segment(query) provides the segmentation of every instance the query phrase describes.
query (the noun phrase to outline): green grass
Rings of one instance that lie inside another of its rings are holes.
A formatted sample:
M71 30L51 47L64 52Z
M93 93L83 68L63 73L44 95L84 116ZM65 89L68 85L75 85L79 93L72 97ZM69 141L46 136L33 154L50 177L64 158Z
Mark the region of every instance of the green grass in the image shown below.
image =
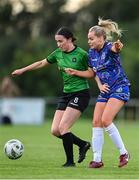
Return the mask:
M122 168L117 168L118 162L119 152L112 143L108 136L109 135L105 135L105 141L103 153L103 160L105 164L104 168L98 169L89 169L88 166L89 161L91 161L92 157L92 150L89 151L86 158L83 163L79 164L76 163L76 167L72 168L62 168L61 166L65 160L63 148L61 142L61 140L56 138L51 135L50 130L51 125L50 120L41 126L0 126L0 179L9 179L7 178L16 179L79 179L139 179L139 139L138 141L139 133L139 123L131 123L127 122L117 123L117 125L121 133L124 140L125 144L131 155L131 159L129 163L126 167ZM16 160L11 160L7 158L3 152L3 147L6 141L13 138L16 138L22 141L25 147L25 151L23 155L20 159ZM91 139L91 121L85 120L80 119L74 126L72 131L82 138L84 138L90 141ZM74 146L75 161L77 161L78 153L78 148Z

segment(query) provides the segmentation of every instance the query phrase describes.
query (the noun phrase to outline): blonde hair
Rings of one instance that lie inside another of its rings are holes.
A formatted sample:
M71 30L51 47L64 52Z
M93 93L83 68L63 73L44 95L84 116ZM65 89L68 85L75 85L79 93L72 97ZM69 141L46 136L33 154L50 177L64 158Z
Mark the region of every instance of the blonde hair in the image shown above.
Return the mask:
M118 37L121 37L122 33L122 32L121 28L120 30L117 23L109 19L105 20L103 20L103 19L99 17L98 20L98 25L94 26L89 29L89 33L90 32L94 31L96 35L96 36L100 37L98 36L103 36L105 40L106 39L109 40L113 38L114 33L117 34Z

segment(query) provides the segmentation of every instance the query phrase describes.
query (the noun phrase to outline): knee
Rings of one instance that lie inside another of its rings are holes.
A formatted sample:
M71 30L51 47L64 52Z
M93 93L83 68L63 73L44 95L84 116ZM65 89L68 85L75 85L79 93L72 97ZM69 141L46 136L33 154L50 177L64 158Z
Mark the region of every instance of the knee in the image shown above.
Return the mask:
M93 127L101 127L102 126L101 119L98 119L94 118L92 123Z
M51 128L51 134L55 136L60 136L60 133L58 128Z
M103 127L105 127L109 126L112 122L111 118L107 117L102 117L102 123Z

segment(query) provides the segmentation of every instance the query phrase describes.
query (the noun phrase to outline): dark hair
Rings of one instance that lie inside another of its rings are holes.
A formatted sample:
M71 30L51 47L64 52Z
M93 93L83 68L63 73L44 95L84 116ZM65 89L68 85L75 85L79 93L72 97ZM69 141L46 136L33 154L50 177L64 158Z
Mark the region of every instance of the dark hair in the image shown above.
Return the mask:
M56 35L62 35L66 38L68 39L71 38L73 43L76 39L71 31L66 27L61 27L61 28L57 30Z

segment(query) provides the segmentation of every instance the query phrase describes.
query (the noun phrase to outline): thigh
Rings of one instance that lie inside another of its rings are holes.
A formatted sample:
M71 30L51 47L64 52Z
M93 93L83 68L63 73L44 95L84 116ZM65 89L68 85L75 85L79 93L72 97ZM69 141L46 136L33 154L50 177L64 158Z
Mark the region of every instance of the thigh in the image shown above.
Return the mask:
M75 109L71 107L67 107L66 110L65 110L61 120L60 123L59 127L61 135L66 133L70 131L70 129L75 122L80 116L81 114L80 110Z
M56 112L55 112L51 127L51 129L52 133L58 136L59 134L60 136L59 129L59 125L64 113L64 111L62 110L56 110Z
M102 119L104 126L107 126L112 123L112 122L114 118L123 106L125 103L124 101L114 98L110 98L107 103L104 111L102 117Z
M95 106L93 118L93 127L102 127L102 122L101 121L102 115L104 111L106 104L106 102L97 102Z

